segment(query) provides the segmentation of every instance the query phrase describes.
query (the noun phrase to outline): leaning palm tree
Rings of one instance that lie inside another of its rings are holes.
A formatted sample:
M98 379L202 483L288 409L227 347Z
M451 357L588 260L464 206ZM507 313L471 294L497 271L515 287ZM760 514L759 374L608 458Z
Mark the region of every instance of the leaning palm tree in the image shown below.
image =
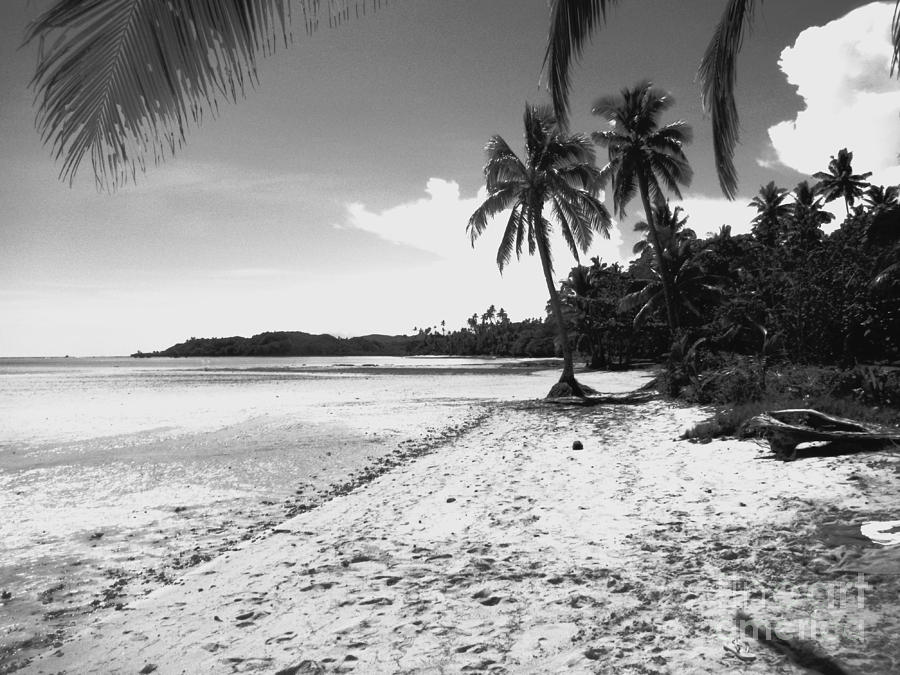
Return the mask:
M775 185L774 181L770 181L767 185L761 187L758 193L748 205L757 209L757 214L752 220L752 231L757 240L767 246L774 246L779 240L785 228L785 223L792 213L792 205L785 201L789 193L788 191Z
M590 247L595 232L608 237L611 222L609 213L597 195L601 186L601 175L595 164L595 155L589 139L581 134L565 135L560 130L550 108L526 105L524 117L525 135L524 161L518 157L501 136L492 136L485 149L487 158L484 173L488 196L470 218L467 229L473 246L492 218L510 209L510 213L495 260L501 272L514 253L520 257L527 240L529 255L538 252L550 298L550 305L557 325L564 361L563 371L558 384L550 391L550 397L571 394L583 396L584 390L575 379L573 357L567 334L561 303L554 281L549 237L553 226L544 214L544 206L548 204L553 217L558 223L564 239L575 258Z
M734 150L739 138L739 117L734 95L736 86L737 60L745 35L752 25L756 7L762 0L727 0L724 11L704 54L698 73L703 103L711 118L714 147L714 156L721 188L727 197L733 199L737 189L737 174L734 164ZM608 12L620 0L554 0L551 9L551 24L545 61L554 108L560 120L564 123L567 117L572 64L581 54L586 42L594 31L606 24ZM900 0L896 0L891 30L893 49L891 68L892 76L900 62Z
M828 166L828 172L818 172L813 175L819 182L816 187L819 193L823 195L826 202L843 197L848 218L850 214L850 208L858 198L863 197L870 186L866 181L873 173L854 174L852 166L853 153L844 148L839 151L837 157L832 156Z
M652 206L664 202L664 191L668 190L681 199L680 185L689 186L693 172L682 149L692 138L691 127L681 120L659 127L658 116L674 104L674 100L664 92L655 88L648 82L643 82L630 89L623 89L618 97L602 97L594 103L593 113L606 120L611 126L608 130L596 132L592 136L595 142L608 149L609 162L602 170L604 179L611 180L614 208L624 218L626 206L637 193L641 198L649 234L653 243L665 298L669 328L674 331L679 325L678 308L674 298L672 276L663 258L664 249Z

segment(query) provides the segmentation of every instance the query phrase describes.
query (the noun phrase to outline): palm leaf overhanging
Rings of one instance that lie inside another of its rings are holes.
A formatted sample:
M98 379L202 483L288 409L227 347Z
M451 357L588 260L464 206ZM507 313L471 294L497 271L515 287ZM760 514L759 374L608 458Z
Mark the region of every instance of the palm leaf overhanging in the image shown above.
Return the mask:
M710 114L712 123L715 161L721 188L726 196L733 199L736 193L738 176L733 161L735 148L739 138L739 117L735 100L737 56L741 48L744 36L752 24L756 6L761 0L728 0L723 14L714 32L700 65L698 73L703 103ZM560 119L565 120L568 110L568 98L571 85L570 67L580 57L585 43L593 31L605 24L608 11L618 0L554 0L551 10L551 24L544 64L549 76L549 85L555 110ZM900 76L900 0L896 0L891 29L893 52L890 73Z
M567 125L568 109L568 96L571 86L571 64L581 56L585 43L596 28L606 23L608 10L619 0L558 0L552 4L549 37L544 60L544 68L549 71L549 84L555 113L562 127Z
M739 140L739 117L734 95L735 89L737 56L742 46L744 35L752 23L756 0L729 0L724 13L705 52L698 71L703 106L710 114L713 133L714 155L721 189L730 200L736 196L738 178L733 159L735 147Z
M60 178L72 183L83 160L89 154L98 188L113 189L135 178L136 172L171 155L184 143L187 128L200 123L204 115L216 116L220 103L235 101L257 82L257 58L291 42L291 0L59 0L29 27L26 40L40 42L39 64L32 82L38 106L37 126L44 142L50 145L57 160L61 161ZM307 34L318 29L321 15L327 12L329 25L335 26L381 5L384 0L297 0Z

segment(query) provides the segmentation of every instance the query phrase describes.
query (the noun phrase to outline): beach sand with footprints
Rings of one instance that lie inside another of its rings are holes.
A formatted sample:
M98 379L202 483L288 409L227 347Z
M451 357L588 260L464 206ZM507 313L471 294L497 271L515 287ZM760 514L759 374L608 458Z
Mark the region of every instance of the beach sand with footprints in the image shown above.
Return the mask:
M897 460L891 453L808 459L785 464L767 459L768 449L754 442L729 440L696 445L677 440L680 431L704 417L704 411L657 401L599 409L552 406L541 402L493 403L483 421L434 449L257 536L118 611L95 616L84 631L31 663L25 673L226 673L413 672L806 673L783 654L739 632L733 620L738 610L790 637L814 626L816 646L855 673L897 672L900 650L894 641L899 617L896 576L868 577L863 597L857 591L858 575L833 571L860 549L821 540L818 527L825 522L848 523L889 514L897 502ZM827 603L821 593L827 582L839 597Z

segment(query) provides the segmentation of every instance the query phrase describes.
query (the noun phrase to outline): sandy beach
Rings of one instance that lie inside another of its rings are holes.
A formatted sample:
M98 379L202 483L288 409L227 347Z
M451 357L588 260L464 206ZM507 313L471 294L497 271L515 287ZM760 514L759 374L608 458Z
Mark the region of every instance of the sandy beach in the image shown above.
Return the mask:
M592 408L566 408L535 401L485 403L487 414L418 455L262 532L140 599L88 617L85 630L53 646L21 673L240 673L401 672L800 673L806 670L735 628L734 615L740 610L784 636L810 638L849 673L891 673L900 665L898 577L892 574L858 576L851 562L876 545L837 543L821 535L823 524L846 525L896 516L898 461L890 451L777 463L759 443L731 440L699 445L676 440L684 428L704 418L704 411L660 402Z

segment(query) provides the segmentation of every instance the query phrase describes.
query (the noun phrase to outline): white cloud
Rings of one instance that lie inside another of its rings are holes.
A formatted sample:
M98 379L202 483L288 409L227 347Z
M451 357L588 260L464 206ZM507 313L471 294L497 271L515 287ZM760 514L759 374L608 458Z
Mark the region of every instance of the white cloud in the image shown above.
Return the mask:
M684 199L676 205L681 206L689 217L687 226L694 230L698 236L702 238L718 232L722 225L731 225L733 235L749 233L751 228L750 222L755 214L754 210L747 206L752 198L739 196L733 201L720 197L709 197L701 195L686 194Z
M366 280L363 292L375 298L391 293L399 302L389 307L382 303L362 303L361 311L373 311L373 306L379 306L380 324L390 315L395 323L402 321L433 325L446 318L449 326L457 327L474 311L482 312L490 303L505 308L514 320L543 315L548 293L538 258L524 254L520 261L513 259L500 276L496 263L496 254L505 221L502 215L491 224L472 249L466 230L468 219L486 195L482 192L472 197L463 197L456 182L431 177L422 198L375 212L358 203L347 206L347 222L341 225L373 233L389 241L413 247L436 254L441 259L435 262L425 261L413 277L407 272ZM619 250L622 235L614 225L610 239L597 238L593 247L581 260L585 264L595 255L608 262L622 262ZM551 241L556 279L563 278L576 262L557 232ZM378 317L373 314L371 326Z
M826 169L830 157L845 146L854 153L854 167L858 172L873 171L873 182L887 184L896 183L900 177L898 154L900 150L900 81L889 76L892 51L890 31L894 3L875 2L859 8L824 26L813 26L801 32L794 45L783 49L779 64L789 83L795 85L805 107L793 118L769 128L769 134L778 162L807 175Z

